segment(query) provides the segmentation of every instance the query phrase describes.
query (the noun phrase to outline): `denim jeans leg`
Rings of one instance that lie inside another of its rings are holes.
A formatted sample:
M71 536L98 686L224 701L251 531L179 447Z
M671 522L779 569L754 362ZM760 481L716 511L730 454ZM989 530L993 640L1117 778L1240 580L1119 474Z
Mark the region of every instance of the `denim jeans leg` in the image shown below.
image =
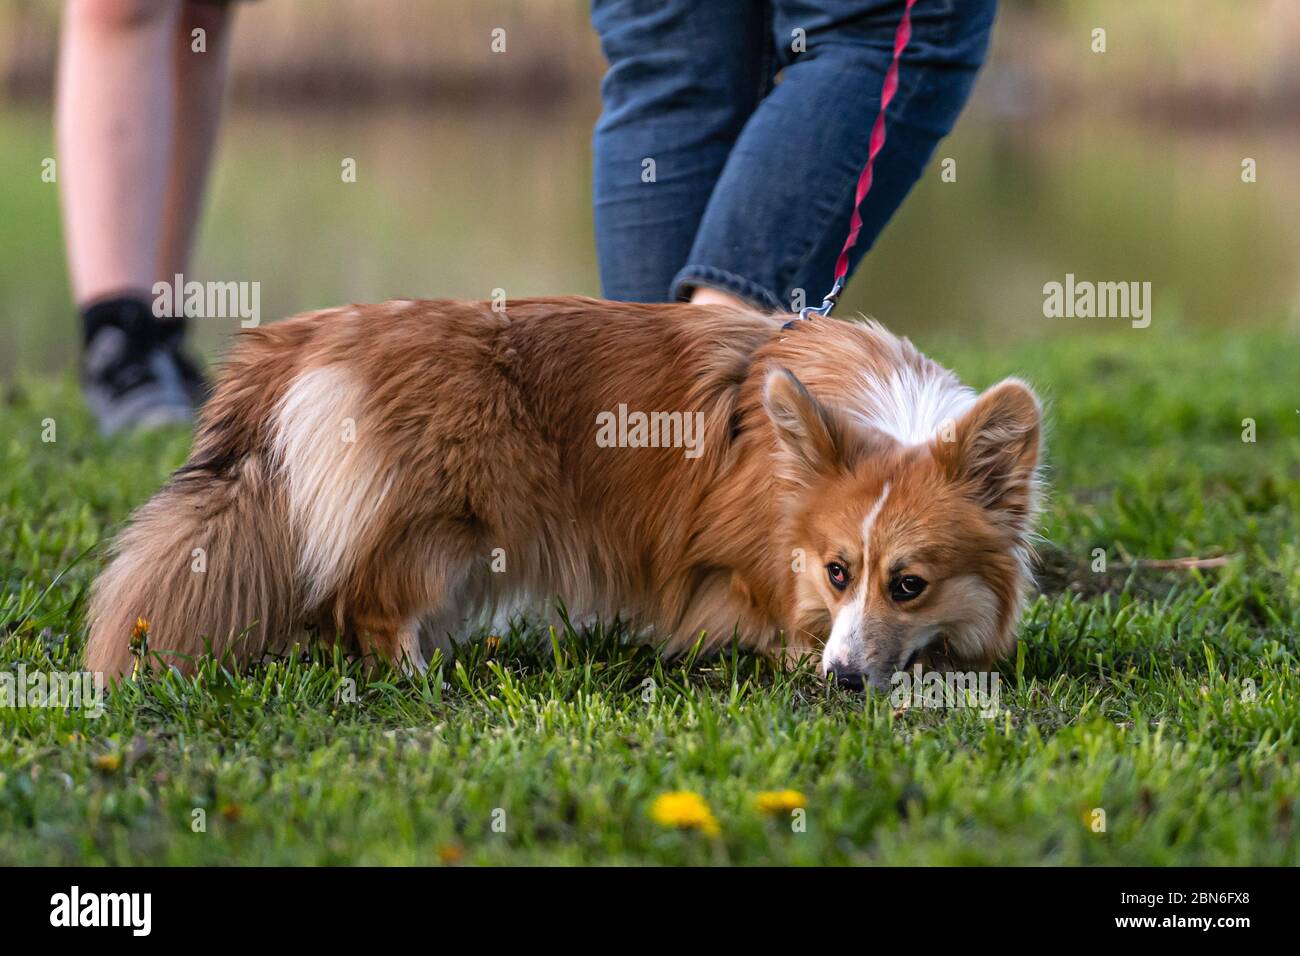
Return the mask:
M774 36L783 70L780 82L755 110L733 148L702 219L688 262L673 280L674 297L688 298L695 285L714 285L771 310L818 303L831 286L835 262L848 231L855 186L867 158L869 139L903 7L901 0L774 0ZM940 139L949 132L970 91L986 51L996 0L918 0L912 12L913 34L900 61L898 89L886 115L886 143L875 161L872 187L861 208L863 227L849 261L851 269L860 261L920 175Z
M602 87L603 110L593 136L594 223L603 293L607 298L626 301L668 301L673 276L686 262L701 218L733 145L750 114L769 87L773 67L770 49L770 8L766 0L592 0L592 19L609 65Z

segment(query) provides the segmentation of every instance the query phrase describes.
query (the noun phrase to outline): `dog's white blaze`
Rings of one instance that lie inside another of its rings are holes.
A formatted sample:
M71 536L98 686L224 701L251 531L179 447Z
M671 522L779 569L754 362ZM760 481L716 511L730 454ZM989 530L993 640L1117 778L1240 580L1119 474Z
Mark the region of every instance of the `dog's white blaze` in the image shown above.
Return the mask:
M924 444L942 432L946 423L955 423L974 403L977 393L963 385L948 371L938 366L919 369L911 365L894 367L887 380L868 376L864 380L866 408L857 415L866 424L892 437L904 445Z
M319 604L347 571L360 539L370 527L392 479L385 479L361 423L363 389L341 366L331 365L304 372L289 386L276 411L274 442L276 461L287 486L289 506L301 541L298 568L309 604Z
M836 615L823 654L823 669L828 671L848 667L854 657L861 657L861 635L866 612L866 603L869 590L868 570L870 566L870 537L873 526L883 507L890 491L890 485L886 481L880 495L872 505L862 523L863 553L863 572L850 599Z
M864 565L864 569L869 567L870 555L870 536L875 522L881 511L890 492L890 482L885 482L879 497L874 503L862 523L862 530Z
M852 646L856 637L860 634L865 613L865 587L860 587L860 595L850 601L836 614L830 635L824 648L822 665L825 672L847 669L849 665Z

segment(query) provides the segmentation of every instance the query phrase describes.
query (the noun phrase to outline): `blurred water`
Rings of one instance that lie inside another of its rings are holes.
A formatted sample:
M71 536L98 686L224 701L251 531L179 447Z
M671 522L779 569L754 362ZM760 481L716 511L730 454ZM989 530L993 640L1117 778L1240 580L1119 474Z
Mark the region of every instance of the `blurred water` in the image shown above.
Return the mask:
M1099 120L1010 124L971 113L964 118L850 287L842 309L866 311L918 339L1126 332L1124 320L1044 319L1042 286L1072 273L1082 280L1152 282L1156 325L1246 327L1295 321L1300 297L1300 182L1292 175L1300 137L1244 128L1225 134L1120 125ZM599 293L591 228L589 141L595 106L563 112L492 110L490 117L454 106L430 112L242 112L228 117L192 278L260 282L263 320L342 302L418 296L488 297L499 287L509 295ZM56 186L41 182L41 161L52 154L49 116L38 109L0 111L0 377L70 368L78 344L62 260ZM238 324L234 319L200 321L199 344L214 356ZM1243 183L1240 165L1246 156L1257 161L1258 182ZM941 181L941 159L956 159L956 182ZM342 182L343 159L356 159L357 182Z

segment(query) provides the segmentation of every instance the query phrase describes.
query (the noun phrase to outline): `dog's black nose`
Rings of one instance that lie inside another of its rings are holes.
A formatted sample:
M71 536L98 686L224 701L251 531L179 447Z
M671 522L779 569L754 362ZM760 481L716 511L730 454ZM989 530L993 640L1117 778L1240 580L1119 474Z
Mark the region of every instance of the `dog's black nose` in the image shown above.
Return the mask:
M860 691L864 689L865 684L864 675L857 673L845 673L835 672L835 678L838 685L845 688L856 691Z

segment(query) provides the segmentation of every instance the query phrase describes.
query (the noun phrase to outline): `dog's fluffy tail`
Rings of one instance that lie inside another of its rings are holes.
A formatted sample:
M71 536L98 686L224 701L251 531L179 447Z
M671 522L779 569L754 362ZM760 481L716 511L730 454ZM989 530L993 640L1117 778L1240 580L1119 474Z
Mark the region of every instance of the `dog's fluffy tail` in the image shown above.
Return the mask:
M283 646L301 624L295 575L295 547L282 478L271 459L266 423L293 365L283 355L301 350L314 325L291 321L269 329L251 330L233 353L215 393L207 403L189 460L136 514L114 544L110 562L93 586L88 613L87 667L117 677L133 670L133 632L146 631L150 662L192 671L191 658L210 649L218 656L232 650L238 664Z
M239 661L261 653L293 630L293 555L286 510L263 458L254 454L221 471L190 463L140 509L115 544L111 562L95 583L89 606L88 669L116 677L130 672L133 663L132 638L147 630L147 650L160 656L152 661L191 671L190 658L210 648L218 655L232 649Z

